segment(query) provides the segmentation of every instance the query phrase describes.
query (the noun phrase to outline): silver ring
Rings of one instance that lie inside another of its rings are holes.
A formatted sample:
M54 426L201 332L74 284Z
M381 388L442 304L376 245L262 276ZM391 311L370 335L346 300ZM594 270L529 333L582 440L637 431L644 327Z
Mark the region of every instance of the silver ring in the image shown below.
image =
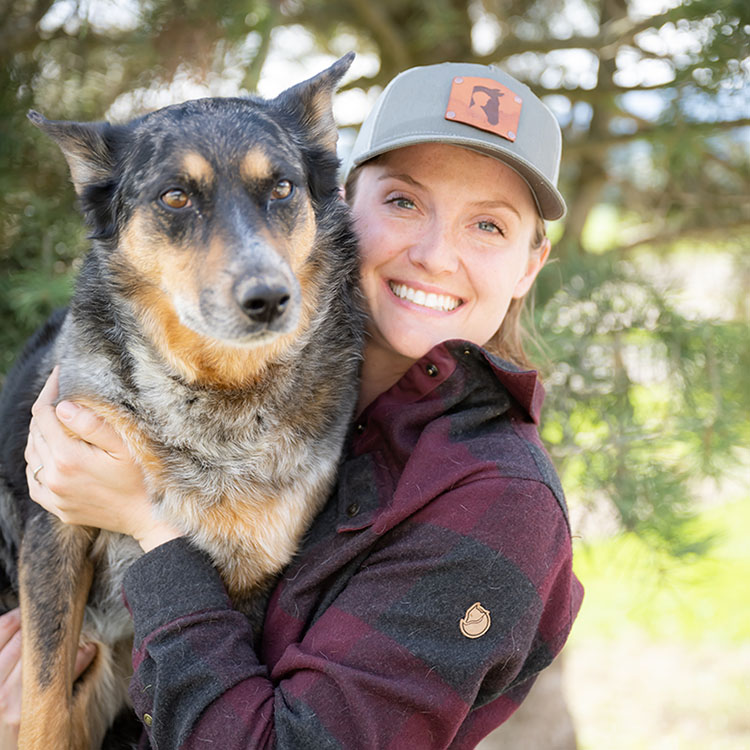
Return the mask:
M41 483L39 479L37 477L38 473L43 469L43 464L40 464L32 473L32 477L36 482Z

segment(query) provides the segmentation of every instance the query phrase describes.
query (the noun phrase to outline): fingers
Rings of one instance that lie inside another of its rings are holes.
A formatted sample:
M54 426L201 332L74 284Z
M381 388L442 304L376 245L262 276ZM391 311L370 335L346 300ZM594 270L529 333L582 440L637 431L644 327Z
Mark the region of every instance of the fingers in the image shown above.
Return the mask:
M12 670L16 663L20 658L20 641L21 629L20 610L16 608L0 616L0 685L4 682Z
M20 689L21 642L21 633L20 628L5 645L0 653L0 692L4 691L6 695L13 691L11 686L17 685Z
M4 727L13 727L17 728L20 722L21 704L21 644L20 613L17 608L0 616L0 730Z
M44 484L45 478L45 468L43 464L37 464L43 468L38 472L36 477L33 476L36 470L32 470L32 464L27 464L26 471L26 475L30 498L47 511L54 514L64 523L73 523L74 519L70 517L65 507L61 507L61 502L59 496L51 489Z
M75 523L75 517L70 514L67 501L76 494L82 482L86 482L87 476L81 474L81 468L91 464L81 454L81 448L93 451L92 447L63 433L55 435L53 440L48 441L42 433L36 417L32 419L24 456L26 460L26 476L29 494L32 500L65 523ZM107 460L113 460L107 456Z
M33 420L38 423L41 431L49 441L56 441L72 432L76 437L109 453L121 454L128 452L122 440L106 421L90 410L73 402L64 400L55 406L59 390L59 367L55 366L32 408Z
M96 655L97 651L96 645L92 643L87 643L79 647L76 657L74 669L74 680L78 679L81 675L91 663Z
M7 678L18 665L21 659L21 623L20 608L15 608L0 616L0 684L6 682ZM97 652L96 643L83 643L78 649L74 669L74 679L78 678L92 662Z
M22 670L21 651L21 627L20 610L16 608L0 616L0 738L5 739L8 735L2 734L4 730L13 729L17 731L21 716ZM98 649L94 643L87 643L78 648L74 669L74 679L78 679L94 659ZM0 747L6 748L5 744L0 743Z
M66 401L54 406L57 390L57 372L53 371L33 407L25 453L27 482L31 499L65 523L96 527L131 535L152 522L150 497L144 472L124 442L106 422L89 409Z
M32 417L29 428L29 442L27 442L27 450L30 442L33 453L26 456L27 462L33 465L32 470L40 464L49 463L50 451L50 446L55 446L55 454L61 461L64 457L64 451L70 452L74 446L74 441L65 430L56 415L54 404L58 391L58 368L56 367L48 379L32 407Z
M22 678L21 661L19 657L12 671L6 679L0 686L0 727L11 727L17 729L19 727L21 719L21 710Z
M51 442L58 442L71 431L81 440L116 456L124 455L128 450L122 440L106 421L90 410L70 401L62 401L54 407L59 391L59 369L56 365L32 408L33 419L37 422L43 435Z
M62 401L57 406L55 412L56 416L64 426L82 440L116 457L124 456L128 452L123 441L111 426L103 419L90 410L70 401Z
M46 483L52 479L54 484L57 467L52 453L46 440L40 431L35 419L32 419L24 455L26 462L26 476L30 496L33 500L49 510L48 503L49 488Z
M62 402L54 407L58 392L59 372L57 366L46 382L33 406L25 454L27 481L31 498L65 522L73 522L71 518L65 518L65 508L60 506L60 501L72 498L94 475L108 477L112 470L112 460L125 459L120 463L129 463L131 459L126 445L112 428L92 411L71 402Z
M59 387L59 367L55 366L40 392L36 402L32 408L32 414L35 407L41 408L48 407L52 407L58 395Z

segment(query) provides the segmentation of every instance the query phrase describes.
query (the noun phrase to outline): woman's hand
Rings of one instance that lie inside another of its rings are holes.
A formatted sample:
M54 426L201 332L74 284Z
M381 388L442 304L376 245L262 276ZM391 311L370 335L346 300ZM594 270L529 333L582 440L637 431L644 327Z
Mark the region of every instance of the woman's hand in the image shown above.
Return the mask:
M31 498L65 523L92 526L133 536L146 551L160 544L180 536L180 532L154 516L142 470L131 456L125 443L109 424L88 409L67 401L54 405L58 390L58 373L56 367L33 406L25 457L27 462L26 474Z
M18 609L14 609L0 617L0 738L3 742L2 747L14 747L17 740L20 721L21 703L21 646L20 613Z
M5 750L11 750L16 747L21 714L21 625L20 610L16 608L0 616L0 746ZM78 648L74 671L74 679L78 678L92 661L96 653L96 645L87 644Z

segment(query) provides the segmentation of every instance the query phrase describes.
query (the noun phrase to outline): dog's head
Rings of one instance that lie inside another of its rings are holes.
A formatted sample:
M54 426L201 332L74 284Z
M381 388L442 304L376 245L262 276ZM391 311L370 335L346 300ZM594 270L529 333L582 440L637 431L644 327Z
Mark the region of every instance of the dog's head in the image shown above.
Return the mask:
M53 122L32 111L30 119L59 144L69 164L73 181L94 237L96 250L122 294L132 300L165 355L185 370L183 359L193 360L196 380L227 356L243 359L237 352L265 348L297 334L315 313L320 262L313 255L322 215L337 211L337 134L331 106L333 92L354 58L350 53L323 72L268 101L253 97L194 100L161 109L124 125Z

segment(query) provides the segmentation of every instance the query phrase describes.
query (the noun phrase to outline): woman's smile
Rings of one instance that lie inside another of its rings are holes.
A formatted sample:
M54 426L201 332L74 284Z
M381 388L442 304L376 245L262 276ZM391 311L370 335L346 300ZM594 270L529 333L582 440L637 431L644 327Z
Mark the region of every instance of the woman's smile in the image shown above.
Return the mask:
M418 307L425 308L429 310L441 312L451 312L463 304L463 300L452 295L440 292L426 291L418 286L414 286L393 280L389 280L388 285L393 294L400 300L409 302Z

